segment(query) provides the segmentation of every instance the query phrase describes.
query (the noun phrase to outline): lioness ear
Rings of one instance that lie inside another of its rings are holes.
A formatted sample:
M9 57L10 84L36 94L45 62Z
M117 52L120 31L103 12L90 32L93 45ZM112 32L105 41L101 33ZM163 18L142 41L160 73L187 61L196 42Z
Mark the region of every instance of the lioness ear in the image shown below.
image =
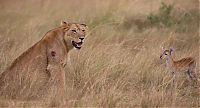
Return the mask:
M79 24L86 27L88 26L85 24Z
M85 24L79 24L85 27L87 30L88 28L89 27Z
M61 21L61 25L60 23L61 26L68 24L64 21Z

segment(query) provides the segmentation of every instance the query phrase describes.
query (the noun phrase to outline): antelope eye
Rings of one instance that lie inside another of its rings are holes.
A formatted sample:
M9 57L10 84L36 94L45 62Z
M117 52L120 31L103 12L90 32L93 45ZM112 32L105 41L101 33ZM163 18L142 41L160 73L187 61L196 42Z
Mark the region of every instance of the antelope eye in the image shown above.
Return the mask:
M76 30L70 30L75 33L76 33Z
M167 55L166 52L165 55Z
M81 30L84 32L85 32L85 30Z

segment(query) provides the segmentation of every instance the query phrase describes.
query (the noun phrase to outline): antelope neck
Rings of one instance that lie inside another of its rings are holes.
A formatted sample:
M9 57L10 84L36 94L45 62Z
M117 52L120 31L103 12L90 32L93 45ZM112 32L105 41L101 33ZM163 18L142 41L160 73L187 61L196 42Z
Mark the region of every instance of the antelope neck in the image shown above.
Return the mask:
M170 56L168 56L166 60L167 67L171 68L172 67L174 62L172 57Z

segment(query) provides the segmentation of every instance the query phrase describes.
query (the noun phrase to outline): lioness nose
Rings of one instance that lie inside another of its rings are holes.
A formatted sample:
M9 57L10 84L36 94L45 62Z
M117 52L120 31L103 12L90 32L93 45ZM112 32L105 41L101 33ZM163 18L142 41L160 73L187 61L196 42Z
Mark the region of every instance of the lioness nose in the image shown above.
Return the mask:
M85 39L83 38L79 38L81 41Z

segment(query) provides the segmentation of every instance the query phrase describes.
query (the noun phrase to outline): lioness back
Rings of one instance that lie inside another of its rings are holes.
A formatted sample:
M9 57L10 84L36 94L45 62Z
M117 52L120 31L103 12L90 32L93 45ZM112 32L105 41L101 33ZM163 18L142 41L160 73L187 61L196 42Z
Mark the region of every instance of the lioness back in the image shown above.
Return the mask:
M46 63L43 62L46 61L47 61L46 53L44 49L45 49L45 43L41 42L39 42L29 49L16 59L6 71L1 74L0 79L0 84L1 96L16 98L22 98L30 96L33 97L30 95L38 94L37 91L44 85L48 78L48 74L43 72L45 72Z

